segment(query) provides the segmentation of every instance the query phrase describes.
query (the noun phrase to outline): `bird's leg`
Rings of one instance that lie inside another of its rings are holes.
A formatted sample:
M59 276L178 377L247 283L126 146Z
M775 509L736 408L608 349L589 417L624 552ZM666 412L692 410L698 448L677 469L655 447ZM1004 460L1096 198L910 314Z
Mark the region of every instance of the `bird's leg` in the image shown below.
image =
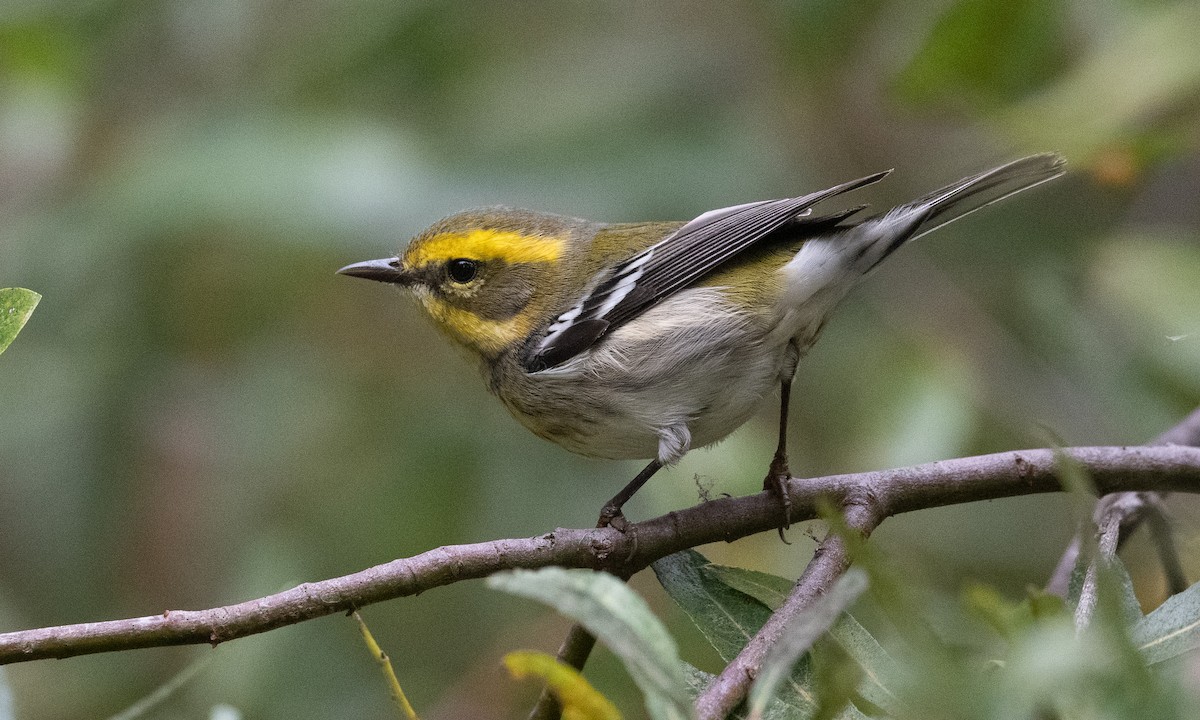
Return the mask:
M603 506L596 527L601 528L611 526L624 533L627 523L621 511L622 507L664 464L658 459L652 461L642 470L619 492Z
M780 376L781 388L779 429L777 447L764 482L764 489L774 495L780 503L783 516L783 521L779 529L780 539L785 543L784 531L790 527L790 516L791 502L785 486L791 475L788 463L786 445L791 385L801 352L799 344L794 339L787 347L783 368Z
M786 451L787 428L790 394L791 378L789 377L781 381L781 394L778 444L769 468L768 474L764 480L764 489L774 495L780 503L783 516L783 522L779 529L781 539L783 539L783 532L790 527L790 514L791 502L785 485L791 476Z

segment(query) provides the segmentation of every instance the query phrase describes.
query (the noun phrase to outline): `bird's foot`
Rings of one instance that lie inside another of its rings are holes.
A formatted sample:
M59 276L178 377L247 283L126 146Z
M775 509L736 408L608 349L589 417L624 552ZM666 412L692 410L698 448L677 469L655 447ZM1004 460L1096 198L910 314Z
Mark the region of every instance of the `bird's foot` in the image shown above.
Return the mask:
M621 508L608 503L602 509L595 528L600 528L611 527L619 532L624 533L628 530L629 524L622 512Z
M786 455L778 452L773 459L763 485L765 491L775 496L780 505L782 514L782 523L778 529L780 539L786 544L790 544L783 533L790 528L790 517L791 503L787 488L787 483L791 476Z
M596 526L598 528L610 527L625 535L630 542L630 548L624 560L625 564L630 562L637 553L638 545L638 537L636 531L636 527L630 524L619 508L610 503L603 508Z

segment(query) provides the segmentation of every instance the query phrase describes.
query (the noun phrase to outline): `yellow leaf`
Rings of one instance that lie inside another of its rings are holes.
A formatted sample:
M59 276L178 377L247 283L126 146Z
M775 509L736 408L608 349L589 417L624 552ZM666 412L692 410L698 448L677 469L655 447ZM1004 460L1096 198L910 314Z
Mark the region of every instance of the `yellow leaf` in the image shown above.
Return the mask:
M541 678L558 699L562 707L562 720L621 720L621 715L615 706L592 686L578 671L547 654L533 651L514 651L503 658L505 665L514 678L521 679L531 676Z

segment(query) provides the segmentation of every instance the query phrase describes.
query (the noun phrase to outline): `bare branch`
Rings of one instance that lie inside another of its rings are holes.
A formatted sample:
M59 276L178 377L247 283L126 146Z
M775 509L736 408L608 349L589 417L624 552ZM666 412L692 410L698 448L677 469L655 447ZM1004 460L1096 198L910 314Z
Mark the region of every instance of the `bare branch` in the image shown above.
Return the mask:
M1098 504L1094 515L1097 525L1102 525L1102 518L1110 518L1114 511L1119 512L1120 526L1118 544L1135 531L1147 514L1152 514L1162 509L1164 497L1160 494L1148 493L1124 493L1103 498ZM1150 446L1176 445L1187 446L1200 446L1200 407L1180 422L1151 441ZM1079 556L1081 541L1079 531L1064 551L1046 587L1047 591L1065 598L1068 593L1069 580ZM1175 552L1169 529L1163 520L1154 530L1156 544L1171 586L1186 585Z
M774 612L755 636L709 685L697 699L695 707L697 720L722 720L745 698L769 651L779 639L789 623L821 597L849 567L850 559L844 537L831 532L820 545L783 605ZM853 503L846 508L846 522L850 529L867 536L883 519L877 508L861 503Z
M1120 505L1112 505L1110 511L1101 519L1097 541L1085 574L1075 612L1075 625L1077 632L1083 632L1090 623L1098 600L1098 577L1101 567L1111 562L1116 555L1123 514ZM1122 493L1119 497L1136 497L1135 493Z
M18 631L0 635L0 664L148 647L221 642L461 581L485 576L504 569L554 565L605 570L626 578L659 558L689 547L774 530L779 521L778 499L766 492L738 498L722 498L633 525L626 535L612 529L561 529L536 537L445 547L382 564L350 575L302 585L280 593L233 605L198 611L170 611L146 617ZM845 507L866 498L880 517L936 506L1060 490L1053 450L1037 449L942 461L902 469L792 480L787 485L794 522L814 518L820 499ZM1073 448L1065 451L1088 471L1100 493L1121 491L1200 492L1200 449L1186 446Z

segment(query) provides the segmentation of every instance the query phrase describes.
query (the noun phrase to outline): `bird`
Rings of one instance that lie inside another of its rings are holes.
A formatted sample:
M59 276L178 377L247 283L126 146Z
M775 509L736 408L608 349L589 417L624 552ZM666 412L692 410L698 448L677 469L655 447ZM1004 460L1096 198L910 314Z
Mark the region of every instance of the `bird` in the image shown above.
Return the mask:
M791 385L800 359L815 342L834 308L861 279L904 244L971 213L1065 174L1065 159L1054 152L1021 158L970 176L881 213L863 216L866 204L822 212L818 205L885 179L890 169L797 197L749 202L704 212L690 221L607 223L501 206L463 211L440 220L414 238L394 256L346 265L336 272L409 289L440 331L478 363L486 385L518 422L537 435L580 455L618 460L644 459L650 462L602 508L596 527L628 528L621 507L659 470L676 462L692 448L712 445L745 423L776 388L780 390L778 440L763 486L782 504L781 537L789 522L787 432Z

